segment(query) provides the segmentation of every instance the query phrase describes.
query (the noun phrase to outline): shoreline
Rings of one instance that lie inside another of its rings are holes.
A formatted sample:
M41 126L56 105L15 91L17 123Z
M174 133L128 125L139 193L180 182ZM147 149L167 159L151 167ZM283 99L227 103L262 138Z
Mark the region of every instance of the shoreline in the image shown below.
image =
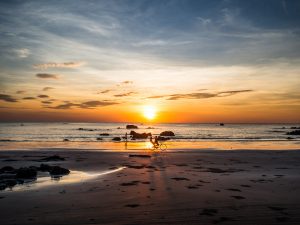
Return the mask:
M7 150L28 150L51 149L75 149L111 151L146 151L150 150L149 141L139 142L127 142L127 146L124 142L77 142L70 141L68 142L0 142L0 151ZM174 141L168 141L164 142L167 146L167 151L190 150L203 150L207 149L222 150L237 150L241 149L256 150L300 150L300 141L296 140L286 140L284 141L199 141L195 142L183 141L178 142Z

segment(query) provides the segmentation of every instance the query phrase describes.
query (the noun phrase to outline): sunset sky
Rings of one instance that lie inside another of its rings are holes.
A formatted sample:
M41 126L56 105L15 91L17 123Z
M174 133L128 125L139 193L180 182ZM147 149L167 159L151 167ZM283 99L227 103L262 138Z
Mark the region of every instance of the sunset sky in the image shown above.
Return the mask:
M218 1L184 0L165 0L73 1L35 1L0 1L0 42L1 46L0 69L0 122L24 121L139 122L222 122L247 123L300 122L300 1L284 0L257 0L249 1L227 0ZM150 119L146 112L150 108L156 116Z

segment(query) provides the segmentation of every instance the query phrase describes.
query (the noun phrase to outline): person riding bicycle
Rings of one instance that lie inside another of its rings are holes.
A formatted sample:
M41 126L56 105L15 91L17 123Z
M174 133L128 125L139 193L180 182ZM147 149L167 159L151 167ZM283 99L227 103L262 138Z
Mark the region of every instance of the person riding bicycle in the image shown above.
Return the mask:
M156 148L159 146L158 137L156 136L155 135L154 140L153 142L152 136L151 134L150 139L150 141L155 149Z

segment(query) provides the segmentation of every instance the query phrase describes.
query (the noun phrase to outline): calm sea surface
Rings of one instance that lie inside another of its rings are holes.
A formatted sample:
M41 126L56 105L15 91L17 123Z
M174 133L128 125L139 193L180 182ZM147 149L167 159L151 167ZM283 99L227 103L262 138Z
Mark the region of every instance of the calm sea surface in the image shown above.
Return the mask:
M287 135L287 132L294 130L293 127L300 127L300 124L270 124L266 125L258 124L226 124L223 127L218 124L134 124L140 127L134 131L141 133L151 133L158 136L162 131L173 131L175 135L172 140L167 142L170 148L223 148L237 148L247 149L251 146L264 146L263 149L300 149L300 135ZM121 143L112 142L112 138L125 136L126 131L128 134L131 130L126 129L127 124L123 123L22 123L0 123L0 149L44 148L61 147L101 149L118 148L123 148ZM142 148L146 146L147 140L130 140L127 147ZM109 136L102 136L103 132ZM100 138L103 140L96 140Z

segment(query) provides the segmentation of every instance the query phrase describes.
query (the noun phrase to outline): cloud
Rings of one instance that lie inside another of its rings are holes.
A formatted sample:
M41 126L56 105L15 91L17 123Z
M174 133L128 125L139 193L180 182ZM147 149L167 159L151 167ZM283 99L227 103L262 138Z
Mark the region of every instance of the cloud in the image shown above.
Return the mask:
M111 92L113 90L108 89L106 90L104 90L97 93L99 94L103 94Z
M247 89L245 90L234 90L219 92L214 93L204 92L200 92L184 94L177 94L165 95L151 96L147 98L151 98L154 99L157 98L167 98L167 100L171 100L188 99L201 99L219 97L226 97L241 93L250 92L254 91L252 90Z
M88 101L80 103L74 103L68 102L64 104L58 105L54 107L49 107L47 108L58 109L71 109L73 107L81 108L86 109L91 109L97 107L102 107L111 105L120 104L117 102L105 100L102 101Z
M167 100L171 100L186 99L200 99L216 97L218 96L218 94L208 93L191 93L189 94L177 94L169 95L169 98L168 96Z
M47 95L39 95L36 97L41 98L49 98L49 96Z
M52 104L52 101L42 101L43 104Z
M0 94L0 100L2 100L8 102L17 102L17 100L11 96L9 95L4 94Z
M33 65L33 68L38 69L44 70L50 68L74 68L79 67L85 64L84 62L65 62L61 63L49 62L50 63L38 64Z
M122 84L132 84L134 82L132 81L126 80L128 81L124 81L120 83Z
M198 17L197 18L201 23L203 26L206 26L211 23L211 19L208 18Z
M36 77L44 79L59 79L59 75L53 74L43 73L40 73L36 74Z
M249 89L247 90L238 90L228 91L220 92L218 93L218 97L225 97L241 93L250 92L254 91Z
M34 97L24 97L23 100L33 100L37 98Z
M15 49L13 50L14 52L17 56L17 57L22 58L26 58L31 54L29 49L25 48L21 48L23 49Z
M150 96L147 98L152 99L163 98L167 96L165 95L158 95L156 96Z
M54 89L53 87L45 87L41 90L46 91Z
M23 94L27 91L20 90L15 92L17 93L15 94Z
M124 97L132 95L136 93L137 92L128 92L126 93L113 95L116 97Z
M81 103L79 107L82 108L90 108L99 107L112 105L116 104L120 104L119 103L111 101L107 101L105 100L103 101L89 101Z
M64 104L58 105L54 107L50 107L48 108L57 109L69 109L73 107L74 106L79 106L79 104L70 103L66 103Z

